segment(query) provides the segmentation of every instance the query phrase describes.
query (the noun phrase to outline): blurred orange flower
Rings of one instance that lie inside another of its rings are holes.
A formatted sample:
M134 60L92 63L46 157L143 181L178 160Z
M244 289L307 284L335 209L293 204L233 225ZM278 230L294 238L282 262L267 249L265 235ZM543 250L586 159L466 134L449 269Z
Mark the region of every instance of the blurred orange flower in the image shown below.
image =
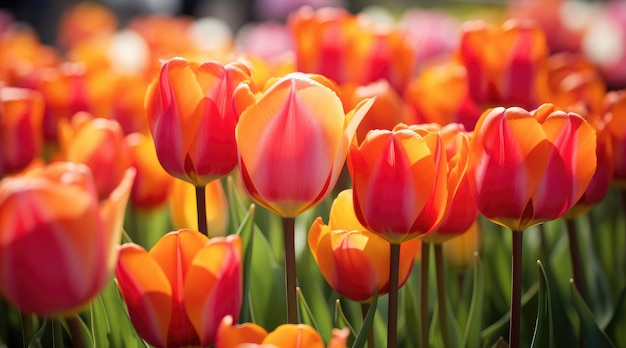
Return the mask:
M194 186L184 181L174 178L172 190L169 202L171 221L174 229L181 229L185 228L198 229L197 215L196 192ZM221 236L226 235L228 227L228 202L222 184L220 180L215 180L206 185L205 191L207 224L210 237Z
M614 166L613 181L619 188L626 188L626 90L611 91L606 95L604 109L601 115L607 131L610 137L611 145L613 149L613 164Z
M116 246L121 238L123 217L134 176L134 169L128 169L111 194L102 201L98 197L91 172L86 165L64 162L57 162L44 167L37 167L17 176L3 179L0 183L0 292L4 298L25 312L45 316L69 314L79 310L101 291L111 278L117 257Z

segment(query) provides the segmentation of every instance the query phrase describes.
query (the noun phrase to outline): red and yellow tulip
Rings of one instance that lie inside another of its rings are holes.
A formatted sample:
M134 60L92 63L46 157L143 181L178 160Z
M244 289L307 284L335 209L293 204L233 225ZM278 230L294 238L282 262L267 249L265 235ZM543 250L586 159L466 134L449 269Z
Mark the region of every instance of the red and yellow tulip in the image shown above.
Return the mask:
M605 98L605 107L602 115L603 121L608 132L613 150L613 160L614 168L613 181L619 188L626 188L626 90L608 92Z
M72 313L79 310L101 291L111 278L117 257L116 246L121 238L123 217L134 176L134 169L128 169L116 188L103 201L98 198L96 186L89 168L85 165L66 162L56 162L44 167L35 168L16 176L3 179L0 183L0 292L4 298L25 312L41 315L59 315Z
M360 147L353 143L348 158L348 166L353 182L354 205L357 218L368 230L376 232L391 242L396 244L435 230L442 222L448 206L447 167L446 154L442 139L438 132L424 129L371 130Z
M242 279L241 240L238 235L210 239L195 230L180 230L165 234L149 252L134 243L122 244L116 269L118 284L128 309L130 318L139 335L147 342L157 347L204 346L215 344L218 327L223 317L229 315L237 319L242 301Z
M112 190L117 187L126 170L131 164L131 154L130 149L120 126L116 121L102 118L95 118L89 114L82 112L75 115L70 122L62 120L59 127L59 141L60 151L54 159L87 164L91 170L96 183L98 195L103 198L108 196Z
M277 80L259 96L252 93L247 84L243 84L235 91L239 110L243 110L236 131L240 169L245 189L256 202L283 217L295 217L326 198L333 188L342 169L351 142L361 121L373 103L373 99L363 100L352 110L346 114L331 82L320 75L307 75L300 73L293 73Z
M321 218L316 219L310 229L308 236L308 243L314 258L326 280L337 293L354 301L368 302L377 292L380 296L389 292L389 276L390 250L388 241L374 233L369 231L359 223L354 212L352 190L343 190L334 201L331 208L328 225L324 224ZM415 255L421 244L421 240L416 238L401 244L400 252L399 287L403 286L411 272Z
M43 98L39 92L27 89L0 86L0 178L8 174L17 172L27 167L30 163L41 155L43 144L42 124L44 108Z
M273 331L269 333L259 325L251 323L246 323L233 326L233 318L226 315L219 326L216 347L217 348L238 348L242 347L255 348L324 348L324 342L319 333L311 326L304 324L284 324L279 326ZM346 327L342 329L333 329L332 334L333 336L328 344L327 348L345 348L347 345L347 339L350 334L350 330Z
M159 160L166 171L176 177L198 186L204 186L209 182L225 175L232 171L237 163L237 149L234 132L238 117L233 106L232 95L234 88L241 82L250 80L250 73L246 66L237 62L224 65L214 61L208 61L201 63L190 62L182 58L173 58L164 62L159 75L150 85L146 93L146 106L149 127L154 139Z
M492 221L516 231L521 231L538 224L558 218L570 209L583 195L596 170L596 131L578 114L560 111L550 104L543 104L537 109L530 112L518 107L505 108L499 107L486 111L478 122L470 146L471 154L470 185L476 199L480 212Z

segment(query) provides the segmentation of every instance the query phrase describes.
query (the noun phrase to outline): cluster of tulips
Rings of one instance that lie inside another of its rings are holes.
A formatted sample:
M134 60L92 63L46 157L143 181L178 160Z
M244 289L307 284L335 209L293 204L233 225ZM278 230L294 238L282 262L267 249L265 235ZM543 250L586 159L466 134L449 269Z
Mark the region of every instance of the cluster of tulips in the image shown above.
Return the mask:
M80 3L65 13L59 27L59 47L44 46L32 30L0 15L0 344L89 347L182 346L249 347L445 347L586 345L600 348L626 344L625 235L622 195L626 186L626 90L609 90L599 69L578 52L551 53L544 30L533 20L468 21L458 26L458 37L419 37L413 19L436 14L427 12L398 24L383 23L339 8L302 8L290 14L285 24L262 23L235 40L215 20L160 16L135 17L120 30L113 12L93 3ZM538 265L539 275L528 268L530 260Z

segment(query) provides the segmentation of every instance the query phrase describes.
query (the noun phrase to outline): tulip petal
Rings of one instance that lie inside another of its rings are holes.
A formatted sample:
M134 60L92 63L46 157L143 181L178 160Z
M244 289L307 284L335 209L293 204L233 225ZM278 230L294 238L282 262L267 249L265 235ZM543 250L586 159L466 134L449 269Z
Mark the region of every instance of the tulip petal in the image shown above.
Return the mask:
M161 347L166 347L168 340L167 335L170 323L170 317L172 309L172 290L169 281L159 265L155 262L143 248L134 244L125 244L120 248L119 259L116 270L116 275L120 289L127 305L130 318L136 330L150 344Z
M284 324L277 327L274 331L269 333L267 337L263 340L263 344L273 345L279 348L324 348L324 343L317 331L308 325L302 324Z
M219 326L217 336L215 347L218 348L236 348L243 344L261 344L263 340L269 333L262 327L253 323L245 323L233 326L233 317L228 315L223 318L223 319Z
M223 318L228 315L232 316L235 321L238 317L242 302L241 240L236 234L231 236L213 238L199 251L190 266L184 288L184 303L189 317L200 338L201 345L211 345L215 343L218 327Z

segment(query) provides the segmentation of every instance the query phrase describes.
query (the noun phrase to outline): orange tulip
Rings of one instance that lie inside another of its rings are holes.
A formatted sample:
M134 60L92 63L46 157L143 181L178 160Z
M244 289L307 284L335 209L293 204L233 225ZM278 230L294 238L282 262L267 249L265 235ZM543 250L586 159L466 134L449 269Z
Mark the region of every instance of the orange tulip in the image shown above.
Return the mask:
M463 273L474 263L474 254L479 251L480 245L480 231L478 222L476 220L467 230L460 234L454 235L455 236L442 244L443 251L443 255L448 266L458 273Z
M614 167L613 182L620 188L626 188L626 90L608 92L605 98L605 108L602 116L606 129L609 133L613 150L613 160Z
M480 212L492 221L516 231L521 231L538 224L558 218L566 212L581 198L596 170L596 134L592 127L578 114L560 111L550 104L545 104L530 112L518 107L507 108L499 107L485 112L477 124L470 146L472 163L469 171L470 177L470 185L478 204Z
M126 170L131 164L131 156L130 149L120 126L116 121L100 118L95 118L88 113L79 113L72 119L71 123L65 120L61 122L59 129L59 139L60 151L56 159L87 164L92 169L99 197L107 197L114 188L118 185Z
M235 132L239 150L239 163L245 189L256 202L283 217L294 217L312 207L326 198L333 188L343 167L349 146L361 121L373 103L373 99L362 100L349 114L344 114L342 103L333 89L332 83L319 75L307 75L300 73L294 73L277 80L259 97L252 94L246 84L242 84L235 93L239 110L243 110Z
M0 294L23 311L45 316L71 313L79 310L101 291L111 278L117 257L116 247L121 237L123 217L134 176L134 169L128 169L117 187L101 202L97 196L95 183L89 169L86 165L64 162L57 162L44 167L37 167L17 176L3 179L0 183Z
M204 346L215 344L218 327L223 317L229 315L237 319L242 301L242 283L241 240L238 235L210 239L195 230L180 230L165 234L149 252L140 246L132 243L121 245L116 272L119 287L127 306L130 318L139 335L150 344L157 347Z
M241 348L245 347L252 348L324 348L324 342L318 332L310 326L305 324L284 324L279 326L273 331L269 333L259 325L251 323L246 323L234 326L232 317L226 316L219 325L216 348ZM333 329L333 335L327 347L330 348L345 348L347 344L347 339L350 334L349 328Z
M296 46L296 67L298 71L323 75L340 84L351 83L366 85L381 79L387 80L398 93L402 92L413 73L414 65L414 55L413 50L400 31L389 27L383 28L375 25L362 16L355 16L341 8L324 8L317 10L307 7L303 7L289 15L288 26L294 35Z
M94 2L80 2L64 11L60 20L58 31L58 43L65 49L69 49L86 40L92 37L100 35L113 33L116 29L118 24L115 13L107 7Z
M132 133L125 137L130 151L132 166L138 171L133 186L131 193L131 202L133 207L139 209L148 210L155 209L164 205L168 200L172 190L172 186L175 179L171 176L163 169L158 161L153 140L150 136L140 133Z
M537 107L539 103L539 97L537 89L544 81L539 81L537 77L544 76L539 73L549 53L544 33L541 28L531 21L509 20L500 27L492 27L481 21L467 22L464 27L460 42L459 54L467 70L468 76L469 90L476 103L485 106L504 105L509 106L518 105L528 109Z
M446 212L448 191L447 184L447 166L445 149L441 137L438 132L424 130L394 129L393 131L383 130L370 131L362 144L358 147L353 143L348 158L348 167L352 178L355 210L357 218L368 230L376 232L391 242L396 244L435 230L442 222Z
M467 172L469 165L469 144L470 134L465 131L463 125L457 123L453 123L442 127L436 124L415 125L408 127L414 130L427 129L440 132L445 148L448 167L448 179L447 183L448 189L448 206L445 217L437 230L424 236L422 239L429 243L435 243L439 244L456 235L464 233L476 220L478 213L478 208L471 194ZM401 129L406 128L406 125L399 125L396 129Z
M43 144L42 123L44 107L43 99L40 93L33 90L0 86L0 178L9 173L13 173L24 169L36 158L40 156Z
M212 61L207 61L201 64L190 62L182 58L174 58L164 62L160 74L150 85L146 93L146 104L149 126L155 141L157 154L162 165L167 172L174 176L198 186L204 186L209 182L227 174L234 168L237 162L237 149L234 132L238 116L233 108L232 95L234 88L240 82L250 80L250 72L243 64L233 63L225 65Z
M450 123L462 123L467 130L473 130L476 122L480 116L480 112L469 91L466 68L459 62L455 60L449 60L427 66L417 77L410 82L405 91L403 98L415 115L415 123L419 124L426 123L437 123L441 125L446 125Z
M369 231L360 224L354 212L352 190L343 190L334 201L331 208L328 225L324 225L322 219L318 217L311 226L308 236L308 243L313 256L326 280L337 293L354 301L368 302L377 291L380 296L389 292L389 273L390 253L389 242L376 234ZM399 287L405 284L412 269L414 257L421 244L421 239L415 238L401 245L399 275Z
M181 229L186 228L197 229L197 215L196 192L193 185L181 180L174 179L171 195L169 201L171 221L174 229ZM228 202L222 184L220 180L215 180L206 185L205 193L206 205L206 214L209 234L212 237L225 235L228 227Z

